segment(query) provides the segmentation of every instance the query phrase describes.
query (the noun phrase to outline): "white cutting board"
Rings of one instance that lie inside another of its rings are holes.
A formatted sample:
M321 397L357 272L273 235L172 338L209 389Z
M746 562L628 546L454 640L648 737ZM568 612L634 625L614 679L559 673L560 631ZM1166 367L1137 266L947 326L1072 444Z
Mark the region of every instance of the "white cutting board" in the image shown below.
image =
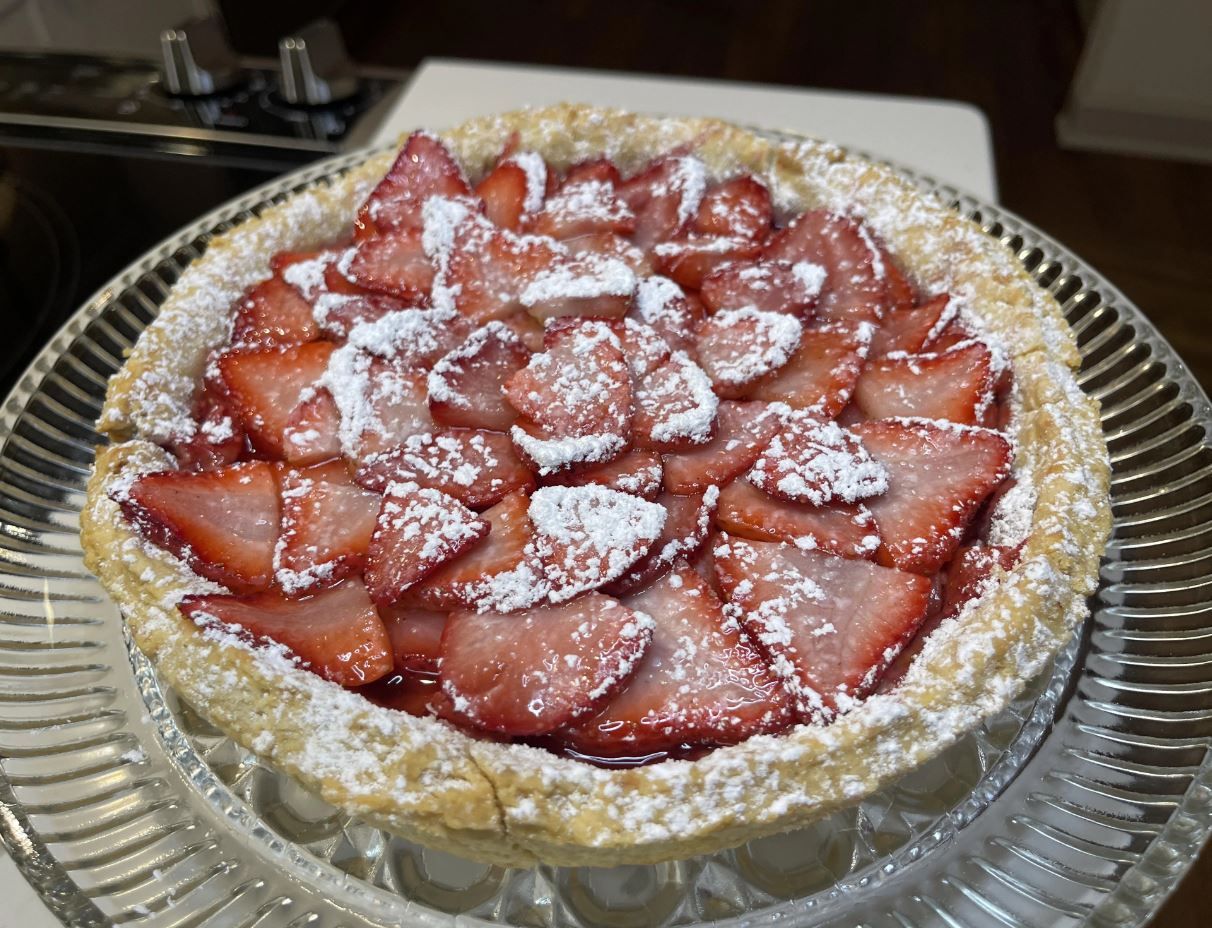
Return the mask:
M854 149L875 154L920 170L989 201L998 195L988 122L980 110L968 104L931 99L799 89L788 87L444 59L426 59L373 134L371 143L384 144L395 141L401 134L422 126L439 130L477 116L524 107L563 102L579 102L613 106L641 112L718 117L742 124L794 131L837 142Z

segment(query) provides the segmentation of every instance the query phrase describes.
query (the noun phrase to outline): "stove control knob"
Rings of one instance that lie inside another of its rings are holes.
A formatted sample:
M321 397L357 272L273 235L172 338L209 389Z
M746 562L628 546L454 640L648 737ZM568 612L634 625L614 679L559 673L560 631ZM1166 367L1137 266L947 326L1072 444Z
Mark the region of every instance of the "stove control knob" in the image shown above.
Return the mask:
M297 105L322 105L343 100L357 93L359 86L353 63L348 56L339 29L333 21L323 18L311 22L296 33L281 39L278 44L281 74L281 93L286 102Z
M203 96L220 92L230 88L242 80L243 72L234 51L231 47L221 20L217 16L189 21L181 26L161 31L160 38L162 65L162 81L167 93L180 96Z

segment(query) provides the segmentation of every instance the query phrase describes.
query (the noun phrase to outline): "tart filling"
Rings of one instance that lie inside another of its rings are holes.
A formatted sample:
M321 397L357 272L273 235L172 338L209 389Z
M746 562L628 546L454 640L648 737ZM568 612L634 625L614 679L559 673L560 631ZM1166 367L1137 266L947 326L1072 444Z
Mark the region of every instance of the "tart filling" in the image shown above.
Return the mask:
M1005 326L1007 310L975 304L983 285L1024 286L939 219L944 210L898 188L903 210L918 210L955 239L952 278L898 256L895 232L867 202L787 196L818 152L781 152L796 168L770 163L770 146L730 129L755 157L722 167L709 130L613 158L608 148L573 156L524 128L496 132L493 158L478 126L453 151L433 135L418 132L344 218L330 210L309 239L263 249L248 288L226 307L214 292L194 350L205 359L194 378L151 363L111 395L109 428L137 439L102 455L88 519L115 526L141 553L189 578L164 602L194 634L319 692L344 688L365 719L445 745L453 756L416 774L450 784L487 779L497 812L475 826L401 812L390 788L371 809L297 759L283 762L396 830L488 859L617 862L676 856L789 826L862 794L864 788L789 780L776 808L717 810L680 836L634 800L619 811L621 777L682 794L701 777L750 781L729 769L764 752L789 771L821 765L803 752L855 736L859 718L890 736L913 716L899 709L967 663L961 642L999 631L981 603L1001 596L1046 622L1027 634L1008 621L1001 637L1019 653L1017 687L1072 626L1096 551L1067 552L1073 572L1038 552L1049 530L1072 547L1071 513L1040 513L1052 495L1047 444L1090 433L1089 408L1061 362L1073 352L1028 290L1019 332ZM1105 525L1105 452L1098 446L1069 491L1093 497L1088 546ZM617 822L585 807L553 829L563 804L605 785ZM939 745L1010 693L1001 683L985 709L934 724ZM272 756L273 723L248 738Z

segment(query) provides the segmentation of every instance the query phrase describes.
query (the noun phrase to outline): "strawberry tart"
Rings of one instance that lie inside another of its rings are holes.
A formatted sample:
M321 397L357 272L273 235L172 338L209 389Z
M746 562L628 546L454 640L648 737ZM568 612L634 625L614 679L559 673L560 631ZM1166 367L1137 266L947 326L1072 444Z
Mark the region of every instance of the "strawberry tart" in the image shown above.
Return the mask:
M99 450L82 526L88 560L122 610L134 641L183 699L249 749L346 810L421 843L497 864L617 865L686 857L798 826L863 797L923 762L1007 704L1083 622L1109 526L1108 465L1096 406L1075 385L1076 344L1057 307L998 242L889 170L817 141L779 143L724 123L563 106L473 121L439 136L424 132L216 237L181 277L110 386L99 426L112 442Z

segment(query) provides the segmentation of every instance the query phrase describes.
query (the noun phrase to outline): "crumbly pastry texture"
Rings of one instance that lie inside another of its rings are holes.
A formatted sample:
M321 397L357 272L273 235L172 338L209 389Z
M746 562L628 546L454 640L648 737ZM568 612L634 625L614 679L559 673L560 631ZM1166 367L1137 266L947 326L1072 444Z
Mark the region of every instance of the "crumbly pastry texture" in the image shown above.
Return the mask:
M270 254L331 241L347 229L358 206L386 171L395 152L374 154L352 171L309 188L209 242L206 253L187 269L111 384L99 425L113 442L99 451L81 524L87 562L121 608L135 641L170 686L231 737L335 804L393 832L463 856L504 865L618 865L689 857L802 825L866 796L935 755L1006 705L1085 620L1110 522L1107 456L1096 403L1081 392L1072 376L1080 358L1071 334L1053 298L1035 285L1004 247L893 172L817 140L778 143L719 121L644 117L618 111L566 105L475 120L440 135L472 178L486 171L511 133L557 168L605 153L625 172L676 146L690 143L715 178L746 170L768 183L778 208L791 213L823 206L863 218L926 292L950 292L964 316L1014 364L1015 486L991 528L992 543L1025 543L1019 562L931 636L900 685L890 693L872 696L828 725L800 725L778 735L761 735L695 759L627 769L602 769L526 746L476 740L444 722L386 709L294 665L282 649L248 646L219 627L199 628L176 609L183 596L218 590L170 554L140 539L109 495L140 474L174 465L159 446L188 420L192 393L209 351L229 338L228 307L248 286L267 276Z

